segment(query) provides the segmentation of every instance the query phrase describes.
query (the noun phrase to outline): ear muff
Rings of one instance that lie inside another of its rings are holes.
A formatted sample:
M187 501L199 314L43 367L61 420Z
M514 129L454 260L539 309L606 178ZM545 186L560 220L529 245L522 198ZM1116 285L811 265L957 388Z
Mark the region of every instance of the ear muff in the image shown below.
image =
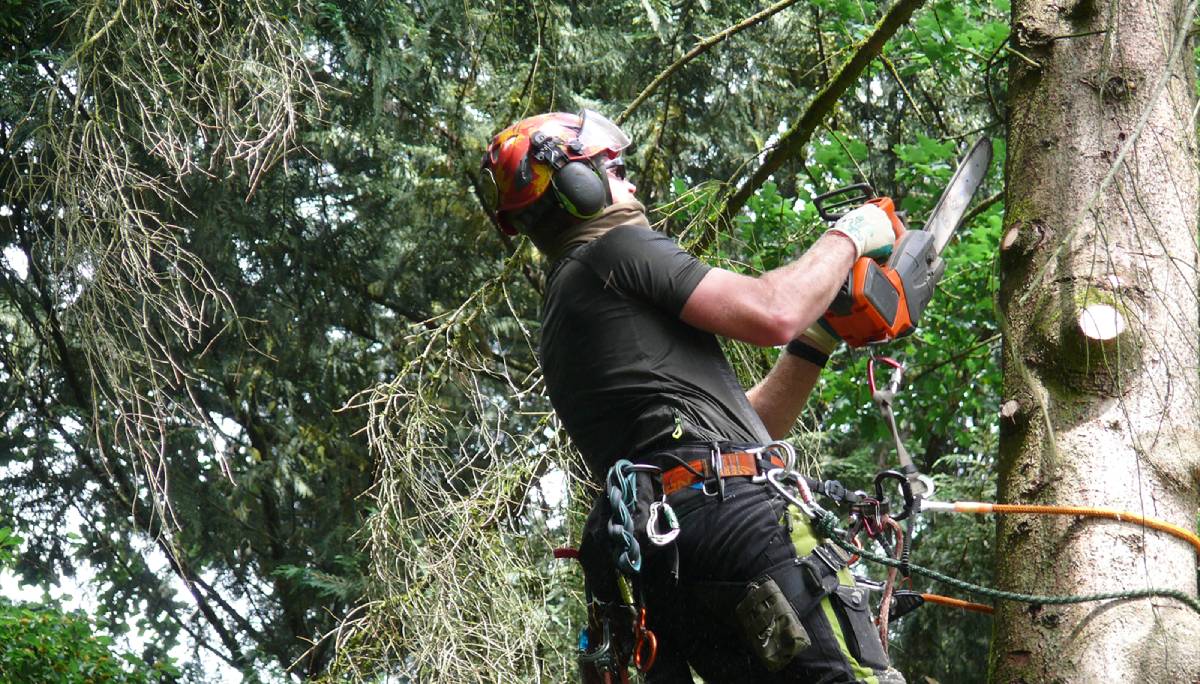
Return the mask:
M561 204L566 211L577 218L586 219L596 216L610 203L611 196L606 178L591 164L579 161L571 161L555 172L552 178L552 185Z
M580 219L588 219L597 215L612 201L606 174L590 160L571 159L561 147L563 143L557 138L538 131L533 133L530 138L529 158L547 163L554 170L551 179L551 184L558 202L566 212ZM582 153L582 144L577 138L566 145L566 149L575 154Z

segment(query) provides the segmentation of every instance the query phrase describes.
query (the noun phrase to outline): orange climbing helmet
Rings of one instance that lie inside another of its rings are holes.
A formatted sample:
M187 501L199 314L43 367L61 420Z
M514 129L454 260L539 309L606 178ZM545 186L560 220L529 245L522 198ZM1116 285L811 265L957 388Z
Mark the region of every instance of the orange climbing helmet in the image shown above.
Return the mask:
M621 178L625 169L619 153L631 144L629 138L616 124L597 112L585 109L578 114L555 112L529 117L510 126L494 136L483 156L480 175L480 188L485 205L507 235L516 234L521 221L512 220L523 210L531 207L549 193L558 206L577 218L586 219L598 214L612 201L605 170L613 167Z

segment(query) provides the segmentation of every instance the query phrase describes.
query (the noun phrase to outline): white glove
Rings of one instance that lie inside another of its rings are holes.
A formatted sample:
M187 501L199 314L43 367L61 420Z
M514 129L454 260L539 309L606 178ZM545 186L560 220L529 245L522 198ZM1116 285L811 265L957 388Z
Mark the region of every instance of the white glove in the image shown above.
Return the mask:
M895 233L891 221L886 212L873 204L866 204L841 217L827 233L839 234L848 238L854 243L856 250L856 258L866 256L878 259L887 256L891 253L895 239Z

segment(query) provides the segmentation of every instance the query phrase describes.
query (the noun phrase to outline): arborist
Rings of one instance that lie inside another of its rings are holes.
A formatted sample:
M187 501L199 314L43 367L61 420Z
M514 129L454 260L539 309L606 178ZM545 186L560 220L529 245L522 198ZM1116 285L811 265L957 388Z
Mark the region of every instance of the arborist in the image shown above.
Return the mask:
M805 516L791 514L765 473L791 463L795 453L781 439L789 433L838 339L817 324L859 256L886 254L895 243L891 221L879 208L867 204L848 213L794 261L756 277L709 266L686 252L670 237L651 228L620 155L631 142L618 126L595 111L547 113L519 121L493 137L481 162L480 187L485 203L504 232L527 235L550 263L543 303L540 357L548 393L556 413L605 491L590 514L580 550L592 613L579 653L585 682L625 681L624 666L631 655L653 683L693 682L688 666L709 683L834 682L903 683L904 677L890 667L870 615L865 588L856 585L843 550L816 535ZM744 391L718 344L718 335L761 346L787 345L775 366L755 387ZM623 646L619 632L631 629L635 643ZM613 606L635 606L632 616L613 612Z

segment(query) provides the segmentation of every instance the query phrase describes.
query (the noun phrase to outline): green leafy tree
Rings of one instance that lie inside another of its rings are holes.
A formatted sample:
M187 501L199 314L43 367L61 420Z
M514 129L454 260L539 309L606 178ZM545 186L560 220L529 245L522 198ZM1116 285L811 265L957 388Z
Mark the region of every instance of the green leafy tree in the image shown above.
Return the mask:
M566 681L580 618L577 569L549 558L551 548L570 543L591 493L541 394L535 350L542 263L526 243L502 237L480 209L472 178L485 141L501 126L535 111L593 106L621 119L636 141L629 164L658 225L709 260L753 273L779 264L823 230L810 202L815 193L864 179L921 219L969 138L1000 131L1007 5L1001 2L622 2L476 3L427 2L215 3L205 8L113 1L10 3L0 15L0 251L0 455L1 509L30 541L17 567L30 580L71 575L82 561L97 569L97 600L112 624L138 613L161 651L181 642L255 678L400 676L423 681ZM900 402L902 429L923 470L963 498L990 498L998 397L990 260L1003 207L986 202L949 252L950 268L921 333L895 348L912 366L910 392ZM885 430L862 386L863 355L839 356L796 437L818 471L859 487L890 458ZM899 624L892 653L908 673L957 681L979 679L984 647L977 622L927 609ZM973 521L930 519L917 531L915 557L977 579L988 573L990 534ZM774 351L730 347L747 382L768 367ZM157 569L164 561L189 589L180 595ZM75 514L85 522L77 545L61 532ZM202 680L198 657L181 668Z
M64 612L53 600L40 603L16 602L0 597L0 680L12 682L61 682L65 684L82 684L86 682L110 682L116 684L130 684L173 680L180 673L169 660L159 660L151 664L131 654L115 652L112 637L99 634L87 616L80 611ZM0 570L9 569L17 558L15 552L22 540L5 527L0 529Z

